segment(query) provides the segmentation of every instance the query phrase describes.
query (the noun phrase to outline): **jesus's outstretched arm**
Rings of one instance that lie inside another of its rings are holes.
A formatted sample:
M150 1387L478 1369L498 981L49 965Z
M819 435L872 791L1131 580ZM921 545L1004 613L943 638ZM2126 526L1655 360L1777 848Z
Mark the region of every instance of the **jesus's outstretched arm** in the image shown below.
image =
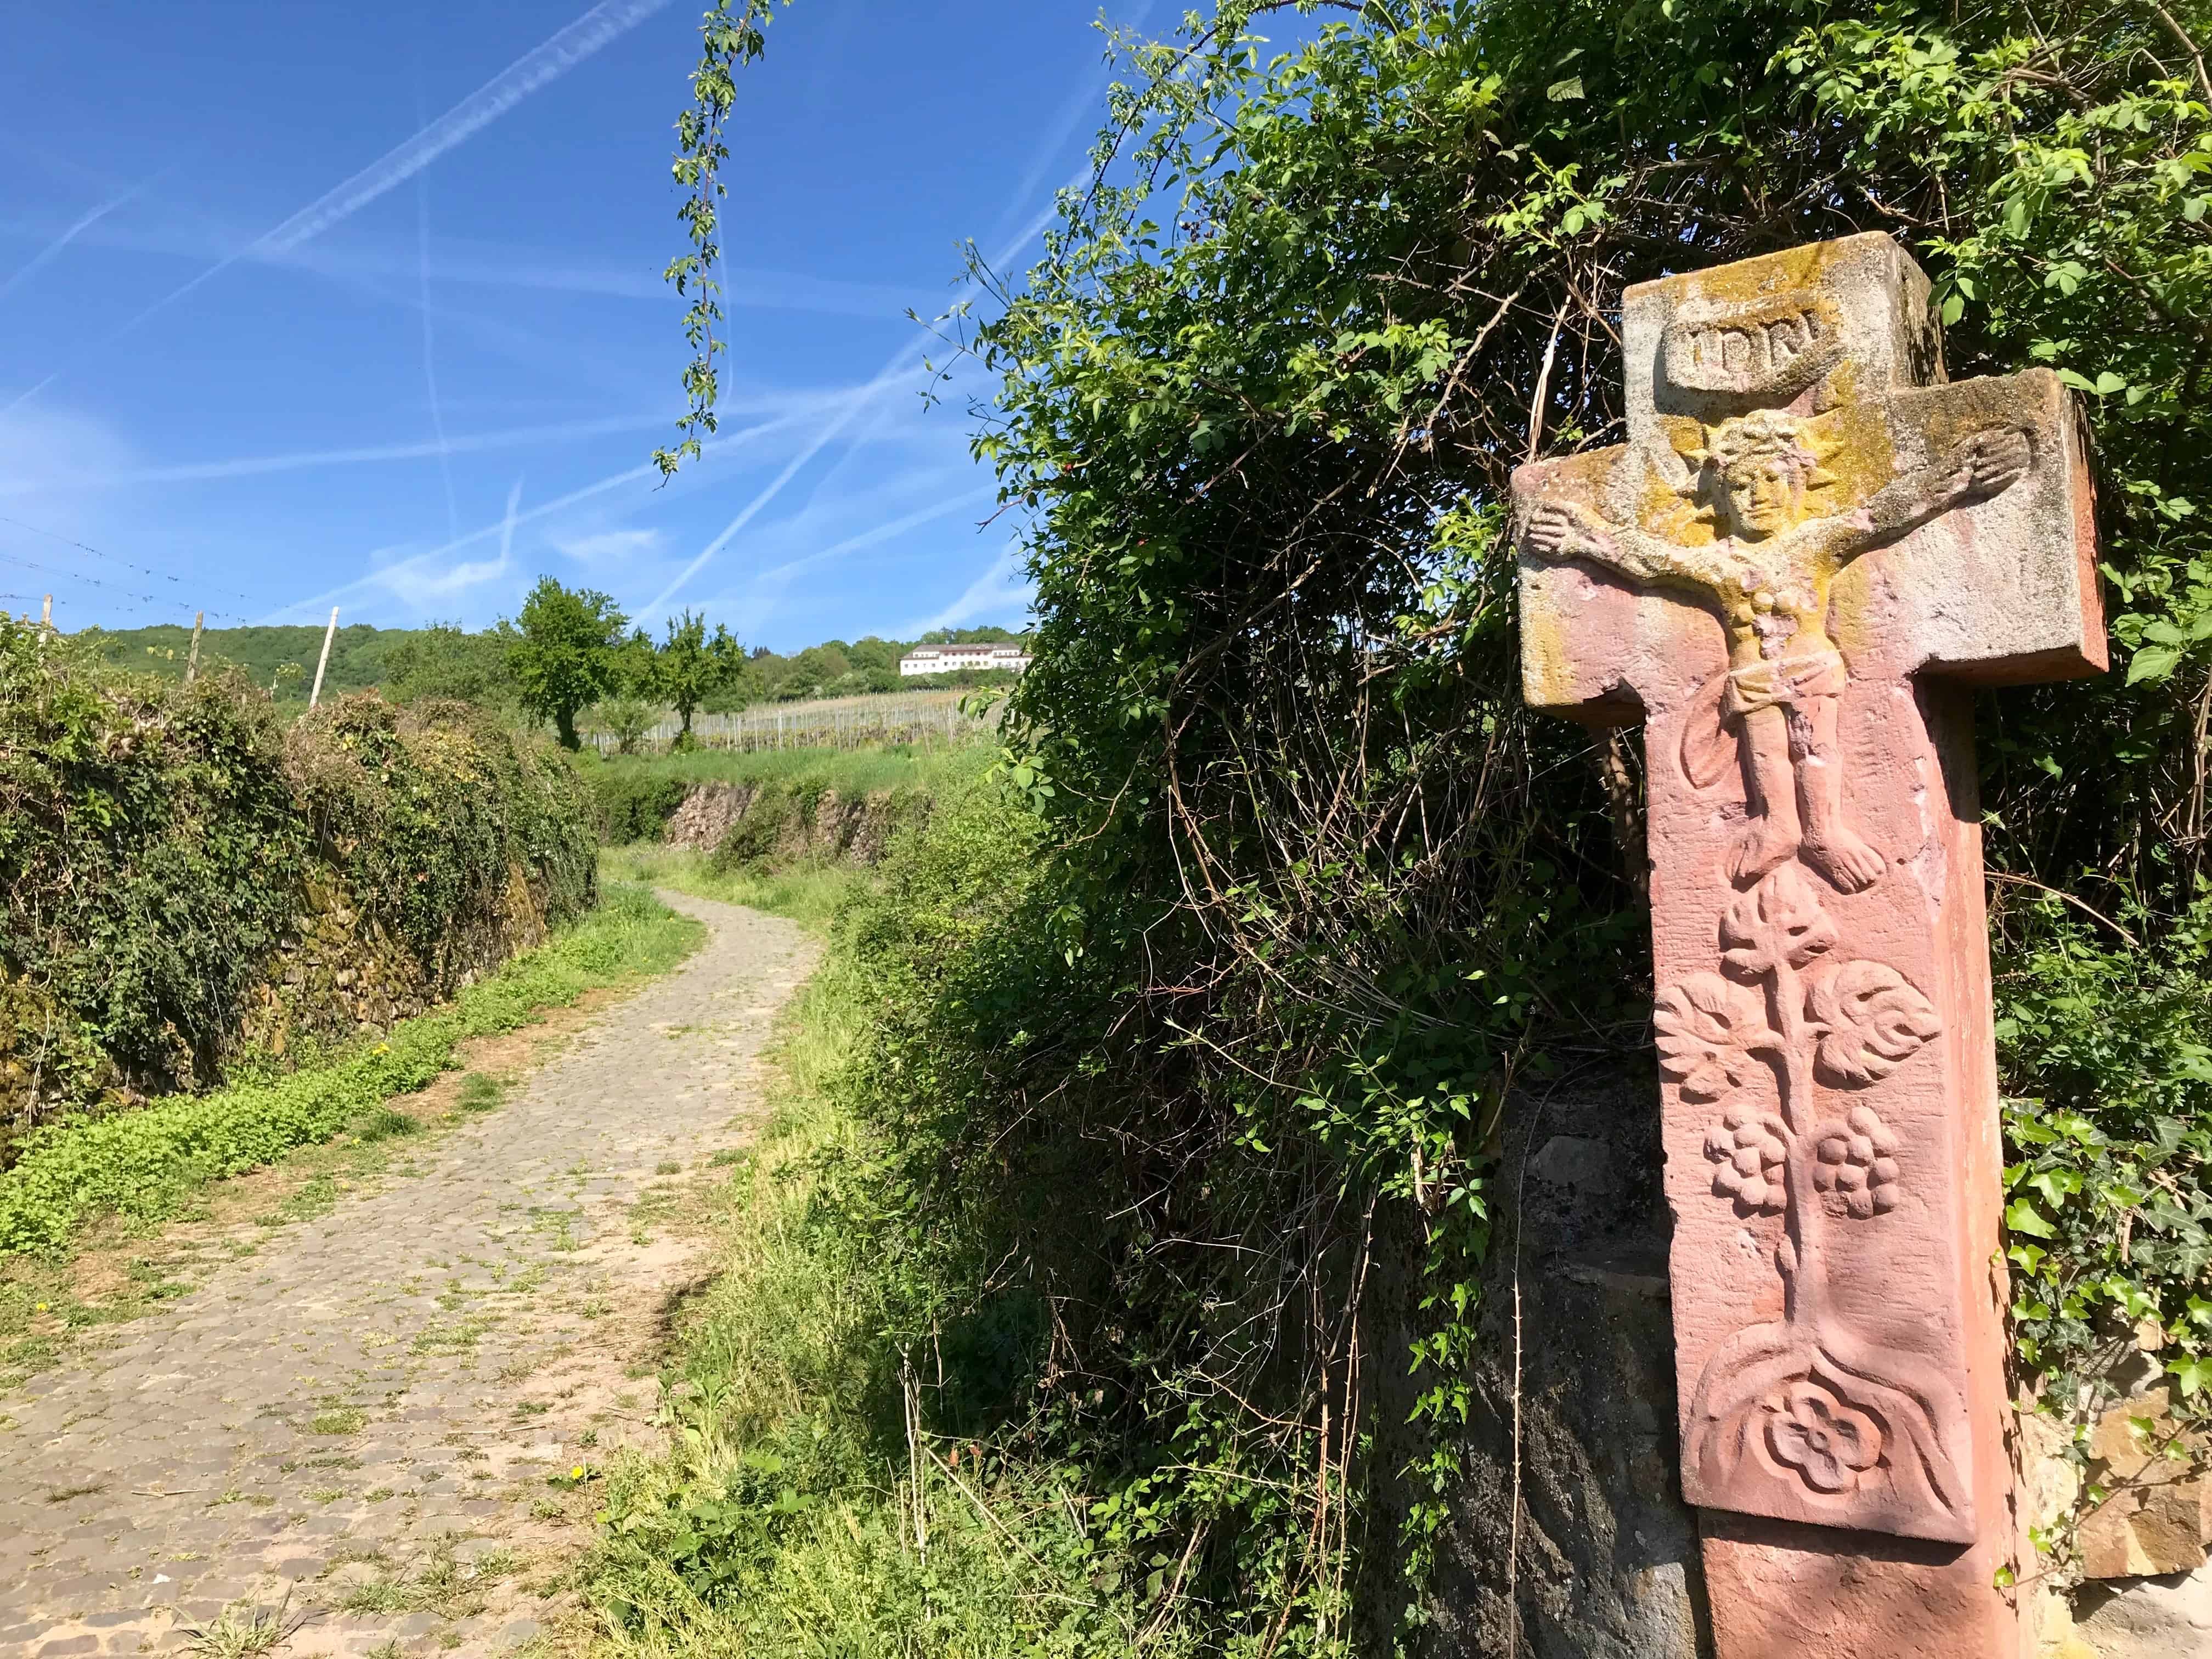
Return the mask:
M1951 509L1999 495L2027 473L2033 456L2027 434L2014 428L1999 427L1977 433L1962 442L1947 459L1899 477L1869 500L1856 516L1863 538L1845 553L1847 557L1904 534Z
M1636 527L1607 524L1578 504L1556 501L1540 503L1530 513L1524 535L1529 544L1546 556L1559 559L1583 558L1641 583L1684 587L1706 596L1722 592L1739 574L1711 548L1687 546L1669 542Z

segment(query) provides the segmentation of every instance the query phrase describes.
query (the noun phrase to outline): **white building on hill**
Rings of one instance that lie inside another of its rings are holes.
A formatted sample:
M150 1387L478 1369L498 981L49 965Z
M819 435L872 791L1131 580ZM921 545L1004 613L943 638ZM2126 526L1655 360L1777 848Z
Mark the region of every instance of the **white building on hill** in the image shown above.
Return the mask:
M966 670L1010 670L1018 673L1028 668L1031 659L1025 648L1017 643L925 645L907 653L899 662L902 677L939 674Z

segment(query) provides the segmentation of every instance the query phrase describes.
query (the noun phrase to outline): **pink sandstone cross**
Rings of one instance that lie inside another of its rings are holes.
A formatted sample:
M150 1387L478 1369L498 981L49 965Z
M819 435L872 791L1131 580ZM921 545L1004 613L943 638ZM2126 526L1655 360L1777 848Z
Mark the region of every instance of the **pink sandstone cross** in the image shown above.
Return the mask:
M1528 702L1590 724L1644 724L1650 883L1685 1496L1698 1507L1718 1659L2018 1659L2019 1616L2000 1576L2021 1554L2004 1352L1999 1132L1970 688L2098 673L2106 665L2087 474L2069 396L2049 371L1945 384L1926 277L1888 237L1871 234L1637 286L1625 296L1626 443L1520 469L1513 483Z

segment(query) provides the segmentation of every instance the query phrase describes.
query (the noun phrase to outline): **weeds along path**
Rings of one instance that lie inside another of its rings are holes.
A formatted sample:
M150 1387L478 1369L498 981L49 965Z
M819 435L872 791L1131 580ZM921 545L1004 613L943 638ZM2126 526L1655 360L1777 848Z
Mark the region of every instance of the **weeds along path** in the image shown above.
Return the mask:
M708 923L710 942L678 971L600 1013L496 1111L431 1139L401 1169L224 1267L198 1288L0 1401L0 1655L48 1656L165 1652L346 1656L568 1651L578 1620L562 1584L595 1504L591 1470L616 1444L648 1442L670 1315L700 1270L697 1246L670 1224L711 1154L748 1139L758 1113L757 1060L777 1011L813 964L817 946L795 924L728 905L665 893L665 902Z

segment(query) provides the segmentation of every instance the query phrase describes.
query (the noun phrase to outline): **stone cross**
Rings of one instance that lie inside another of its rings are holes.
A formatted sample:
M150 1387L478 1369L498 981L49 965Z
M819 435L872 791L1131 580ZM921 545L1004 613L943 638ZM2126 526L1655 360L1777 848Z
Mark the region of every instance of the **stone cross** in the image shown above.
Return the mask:
M2049 371L1945 384L1927 278L1887 236L1868 234L1641 285L1625 296L1626 443L1522 468L1513 480L1528 703L1595 725L1643 722L1683 1492L1698 1506L1718 1659L2018 1659L2020 1620L2002 1569L2023 1570L2005 1364L2001 1154L1970 688L2094 674L2106 666L2088 477L2070 397Z

